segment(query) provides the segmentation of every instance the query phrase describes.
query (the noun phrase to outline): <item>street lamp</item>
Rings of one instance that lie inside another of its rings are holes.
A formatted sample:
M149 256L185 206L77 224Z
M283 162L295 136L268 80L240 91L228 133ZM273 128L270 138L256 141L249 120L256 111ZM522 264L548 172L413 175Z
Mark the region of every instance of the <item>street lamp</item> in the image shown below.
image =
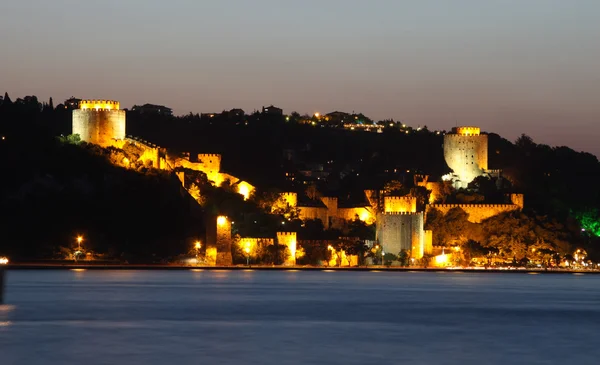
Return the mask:
M381 263L383 267L384 265L384 255L385 253L382 247L381 256L381 261L382 259Z
M83 241L83 237L82 236L78 236L76 240L77 240L78 246L78 248L76 252L75 253L75 262L77 262L78 257L81 252L81 242Z
M246 254L247 262L247 266L249 266L249 259L250 247L246 246L244 250Z

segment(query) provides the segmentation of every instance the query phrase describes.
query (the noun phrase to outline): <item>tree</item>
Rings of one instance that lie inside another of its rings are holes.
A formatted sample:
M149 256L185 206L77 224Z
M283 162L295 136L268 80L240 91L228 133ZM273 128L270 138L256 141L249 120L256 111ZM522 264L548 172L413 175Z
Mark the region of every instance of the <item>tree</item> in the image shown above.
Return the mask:
M405 267L409 266L410 258L410 256L407 250L403 249L402 249L398 255L397 257L399 262L400 262L400 266Z

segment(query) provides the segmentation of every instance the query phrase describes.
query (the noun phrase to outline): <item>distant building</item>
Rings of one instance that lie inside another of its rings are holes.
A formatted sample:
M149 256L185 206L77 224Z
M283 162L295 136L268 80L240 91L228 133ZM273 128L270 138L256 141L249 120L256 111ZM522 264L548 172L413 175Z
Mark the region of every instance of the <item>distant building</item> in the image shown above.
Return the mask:
M72 97L64 101L64 103L63 103L66 109L79 109L79 105L81 101L82 100L74 97Z
M156 114L166 116L172 116L173 114L172 109L161 105L147 104L145 104L141 106L135 105L131 108L133 112L137 112L141 114Z
M267 107L264 107L263 105L262 112L264 114L282 116L283 116L283 109L271 105Z

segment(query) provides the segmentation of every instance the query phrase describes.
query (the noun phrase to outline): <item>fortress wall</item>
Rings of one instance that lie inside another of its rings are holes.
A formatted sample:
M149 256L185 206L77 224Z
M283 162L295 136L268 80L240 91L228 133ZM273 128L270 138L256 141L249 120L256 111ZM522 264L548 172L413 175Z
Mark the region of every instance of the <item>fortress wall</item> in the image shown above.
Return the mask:
M296 264L297 237L296 232L276 232L278 245L285 245L288 249L288 255L284 263L285 266L295 266Z
M371 207L354 207L350 208L338 208L338 218L348 221L353 221L356 217L360 220L368 224L373 224L375 221L375 216Z
M425 236L423 228L424 224L424 215L422 211L418 213L381 213L377 215L377 220L376 231L377 239L385 251L396 255L403 249L411 252L412 257L417 258L422 257L424 250L424 240Z
M321 200L323 203L327 208L327 213L328 217L337 217L338 213L338 198L336 197L322 197Z
M462 208L468 215L468 221L474 223L480 223L484 220L505 212L516 211L523 209L519 206L514 204L431 204L426 207L427 212L431 209L436 209L440 211L444 214L447 214L452 208Z
M116 139L124 139L126 134L126 112L123 110L106 110L84 109L73 110L72 123L72 134L79 134L81 140L89 143L93 143L102 146L110 146L112 141Z
M252 257L257 253L260 248L266 247L274 244L274 239L270 238L257 238L245 237L241 238L238 244L239 249L243 251L248 248Z
M391 196L385 196L384 199L384 212L388 213L405 212L416 212L417 208L417 202L416 197L408 196L399 197Z
M212 173L216 173L220 172L221 158L221 154L198 154L197 156L198 162L204 166L201 171L211 171Z
M303 220L317 219L321 220L326 228L328 227L328 221L327 208L321 207L311 207L299 206L299 218Z
M524 195L522 194L510 194L510 199L513 204L518 206L521 210L524 208Z

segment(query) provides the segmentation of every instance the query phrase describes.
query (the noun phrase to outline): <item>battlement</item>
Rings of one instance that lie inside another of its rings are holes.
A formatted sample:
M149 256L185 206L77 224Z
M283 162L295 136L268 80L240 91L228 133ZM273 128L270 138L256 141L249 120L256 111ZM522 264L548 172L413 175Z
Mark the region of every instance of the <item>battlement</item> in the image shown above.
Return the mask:
M94 110L98 111L101 110L120 110L120 103L116 101L110 100L81 100L79 103L79 109L84 110Z
M516 205L514 204L430 204L429 207L432 208L440 209L467 208L500 208L513 207Z
M220 154L198 154L197 157L198 161L202 163L206 169L210 170L214 172L220 172L221 156Z
M286 208L286 204L293 208L297 207L297 193L291 192L285 192L279 194L279 198L277 202L276 201L273 208Z
M464 204L432 204L427 206L427 211L434 209L438 210L444 214L446 214L452 209L459 208L465 211L468 215L468 220L473 223L480 223L487 219L503 213L522 210L522 194L515 194L514 201L511 195L511 201L519 203L518 197L521 197L520 204Z
M286 237L284 236L296 237L297 233L295 232L276 232L277 237Z
M459 127L456 127L451 130L455 134L465 136L476 136L480 135L481 132L479 127L471 126L463 126Z
M384 199L384 212L388 213L389 212L416 212L417 208L417 202L416 197L410 196L385 196Z
M422 212L385 212L380 214L387 216L404 215L405 216L415 216L422 215Z
M130 143L135 144L133 145L138 144L143 146L147 148L160 148L160 146L137 137L132 136L128 134L125 140Z
M200 161L203 158L212 158L221 159L221 155L219 154L198 154L197 157Z

